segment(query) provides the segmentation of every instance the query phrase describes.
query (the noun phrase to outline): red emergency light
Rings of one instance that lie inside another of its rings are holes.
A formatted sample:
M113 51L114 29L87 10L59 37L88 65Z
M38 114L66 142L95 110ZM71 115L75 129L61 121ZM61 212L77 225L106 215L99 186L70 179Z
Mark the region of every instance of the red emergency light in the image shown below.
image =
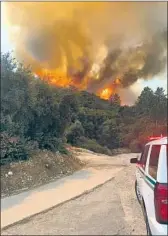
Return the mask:
M162 134L161 136L152 136L147 139L151 140L157 140L163 138Z

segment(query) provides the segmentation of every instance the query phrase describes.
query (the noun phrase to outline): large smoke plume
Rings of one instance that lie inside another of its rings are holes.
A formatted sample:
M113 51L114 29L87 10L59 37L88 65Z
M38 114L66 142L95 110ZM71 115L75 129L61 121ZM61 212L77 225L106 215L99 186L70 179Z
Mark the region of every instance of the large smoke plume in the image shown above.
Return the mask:
M102 90L110 87L113 91L116 78L119 89L128 88L140 78L145 79L150 79L164 71L167 61L167 3L163 2L71 2L11 2L6 4L7 21L11 29L11 37L15 45L15 49L16 57L27 65L31 65L34 72L41 74L44 68L50 71L60 70L64 72L69 79L62 85L71 85L96 93L100 95ZM104 56L101 48L105 49ZM96 64L98 70L94 70ZM59 85L57 79L56 84Z

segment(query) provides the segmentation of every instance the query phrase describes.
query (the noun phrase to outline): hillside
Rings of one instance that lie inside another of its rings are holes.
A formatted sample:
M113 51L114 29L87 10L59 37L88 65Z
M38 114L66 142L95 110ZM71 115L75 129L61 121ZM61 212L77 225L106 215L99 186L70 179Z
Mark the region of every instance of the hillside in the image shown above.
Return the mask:
M142 91L134 106L121 106L120 98L118 94L113 94L109 100L103 100L96 96L85 91L79 91L73 88L62 88L51 85L41 79L34 76L29 70L19 63L9 54L1 54L1 138L1 165L22 160L27 161L35 150L47 150L55 153L58 151L63 154L68 155L66 148L67 144L88 149L100 153L112 155L114 149L123 148L129 148L133 152L139 152L148 139L149 135L165 135L167 132L167 98L164 92L163 88L158 88L154 91L147 87Z

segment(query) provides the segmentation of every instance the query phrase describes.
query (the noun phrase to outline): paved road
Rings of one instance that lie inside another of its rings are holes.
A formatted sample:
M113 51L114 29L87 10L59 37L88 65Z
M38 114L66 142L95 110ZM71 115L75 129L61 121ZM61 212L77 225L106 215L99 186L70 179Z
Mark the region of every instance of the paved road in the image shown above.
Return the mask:
M74 200L70 201L47 212L33 217L28 220L13 226L1 232L2 235L79 235L146 235L145 226L141 210L139 205L137 202L134 191L135 168L134 166L126 165L122 170L118 172L114 179L100 187ZM103 156L93 156L92 160L88 158L89 162L88 165L96 166L94 168L100 168L104 165L108 166L108 162L103 161ZM114 164L118 165L124 163L123 158L120 160L119 156ZM109 168L116 168L113 166L109 165ZM87 155L82 155L80 158L84 157Z

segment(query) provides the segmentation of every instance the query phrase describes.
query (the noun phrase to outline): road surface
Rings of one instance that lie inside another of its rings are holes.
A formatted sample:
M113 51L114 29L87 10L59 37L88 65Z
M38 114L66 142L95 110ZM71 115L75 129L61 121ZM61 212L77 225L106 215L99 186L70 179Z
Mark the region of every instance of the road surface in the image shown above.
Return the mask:
M89 153L83 153L79 157L88 162L88 166L101 169L102 168L117 168L117 166L123 166L123 168L118 172L114 178L103 185L76 199L65 203L47 212L32 217L6 229L1 232L2 235L146 235L145 226L141 210L136 198L134 191L135 167L129 164L129 159L133 154L127 154L110 159L103 155L93 155Z

